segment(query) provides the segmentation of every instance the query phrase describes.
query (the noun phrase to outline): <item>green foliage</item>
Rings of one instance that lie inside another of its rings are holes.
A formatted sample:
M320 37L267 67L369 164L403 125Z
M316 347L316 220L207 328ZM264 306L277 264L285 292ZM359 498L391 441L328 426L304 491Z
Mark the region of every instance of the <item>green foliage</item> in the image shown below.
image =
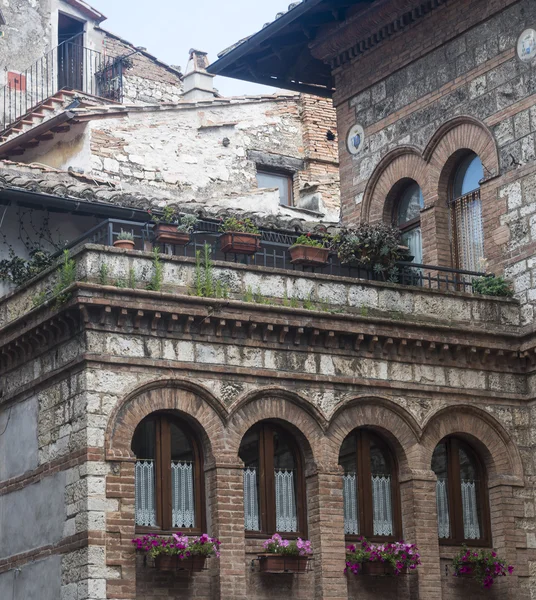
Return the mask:
M362 222L355 230L343 230L333 238L331 247L336 251L342 264L348 264L373 271L380 278L394 282L398 280L398 270L395 265L397 261L408 260L408 249L401 245L401 234L399 229L382 223L374 225Z
M308 234L303 234L298 237L294 243L294 245L301 245L315 247L319 248L323 248L329 245L329 241L326 236L324 239L320 240L316 238L311 237L311 233L306 233Z
M134 289L136 288L136 281L135 272L134 268L131 267L129 270L128 281L128 287Z
M184 215L179 218L177 225L177 231L184 233L190 233L193 231L198 220L195 215Z
M106 286L109 282L108 279L108 275L109 269L107 264L103 262L100 266L99 271L98 281L100 285Z
M134 241L134 235L132 231L124 231L122 228L120 233L117 235L117 240L125 240Z
M154 223L174 224L178 221L176 210L173 206L168 205L163 208L162 213L156 214L151 210L148 210L149 215Z
M493 275L484 277L473 280L473 289L475 293L484 295L500 297L512 297L514 294L511 284L502 277Z
M52 254L39 247L34 247L29 253L29 259L27 260L16 255L12 247L9 247L9 258L0 260L0 280L20 285L31 279L53 264L53 260Z
M114 287L115 287L123 289L128 287L127 282L123 279L118 279L113 282Z
M63 261L58 272L58 278L51 294L56 298L56 304L60 305L66 302L69 298L70 294L64 291L76 281L76 261L70 257L69 250L64 250L63 255Z
M44 290L32 296L32 304L33 308L36 308L42 304L47 300L47 295L48 295L46 290Z
M163 266L160 257L160 253L159 248L153 248L153 273L151 278L147 286L147 290L154 291L161 291L163 280Z
M254 294L252 289L250 285L248 287L243 295L243 301L246 302L250 302L250 303L254 302Z
M312 298L312 291L311 293L308 297L303 300L303 308L307 310L316 310L316 307L314 302Z
M496 552L492 550L468 548L465 546L454 556L453 563L454 576L458 577L461 575L470 575L476 579L484 588L489 589L493 585L495 578L505 576L514 572L514 567L506 563L505 561L498 557Z
M205 243L202 253L199 249L196 253L195 281L194 288L189 293L194 296L209 298L229 298L229 288L227 284L214 277L214 272L211 256L212 251L210 245Z
M219 228L219 232L225 233L229 232L244 233L259 234L260 232L259 228L256 226L250 218L242 219L237 218L239 217L229 217L223 221Z

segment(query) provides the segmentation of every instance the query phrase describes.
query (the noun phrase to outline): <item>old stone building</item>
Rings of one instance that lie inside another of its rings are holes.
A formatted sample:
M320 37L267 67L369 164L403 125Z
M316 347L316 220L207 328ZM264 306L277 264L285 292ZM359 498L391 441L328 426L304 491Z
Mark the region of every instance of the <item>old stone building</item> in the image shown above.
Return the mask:
M157 597L237 600L269 598L455 600L467 597L524 600L536 598L536 563L534 375L536 341L533 329L535 176L534 89L536 8L531 0L306 0L224 54L207 70L199 64L176 106L85 104L58 111L63 122L26 123L0 145L2 156L0 230L15 245L23 211L68 223L72 263L56 264L0 298L0 598L52 600L151 600ZM306 270L289 262L287 249L319 211L310 204L263 217L261 250L251 257L221 253L215 216L225 205L214 190L246 195L256 177L253 165L294 168L294 197L323 180L321 201L328 205L336 133L319 112L329 108L310 94L333 98L337 111L343 224L384 221L396 224L421 265L407 285L374 281L332 258L326 267ZM206 531L222 540L221 556L200 573L160 572L132 547L131 538L145 532ZM346 544L362 534L379 542L404 539L419 546L423 563L413 574L390 577L344 575ZM144 209L171 201L202 211L190 245L153 257L153 227ZM257 560L263 541L275 532L312 539L315 557L304 574L260 574ZM452 558L463 546L493 548L516 570L486 590L470 579L453 577ZM232 100L215 97L208 85L209 72L276 84L306 96ZM474 294L473 281L486 262L488 269L512 279L515 299ZM199 180L186 169L203 154L183 132L189 129L208 147L209 178ZM318 126L302 134L304 155L292 153L298 112L302 122ZM135 233L135 250L112 247L121 226ZM76 127L84 140L79 152L58 150ZM203 267L193 257L206 241L214 248L213 263ZM276 159L266 144L279 126L282 151ZM207 293L200 283L204 276L227 293ZM175 485L181 472L191 491L179 498ZM164 152L166 144L183 144L176 158ZM225 152L241 156L245 164L236 168ZM155 131L145 147L137 130ZM302 178L299 160L309 165L310 179ZM31 235L31 215L23 229Z

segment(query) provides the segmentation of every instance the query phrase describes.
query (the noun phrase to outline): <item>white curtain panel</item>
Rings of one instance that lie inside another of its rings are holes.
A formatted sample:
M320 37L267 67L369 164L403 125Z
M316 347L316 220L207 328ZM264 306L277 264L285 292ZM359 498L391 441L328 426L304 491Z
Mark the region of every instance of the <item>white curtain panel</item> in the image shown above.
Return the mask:
M296 504L294 488L294 475L293 471L287 470L279 470L275 469L275 476L276 513L276 530L279 532L295 532L298 530Z
M381 536L390 536L394 534L391 494L391 477L379 475L377 476L372 476L373 508L373 534Z
M450 538L450 524L448 498L448 483L447 479L438 479L436 486L436 501L438 521L438 534L440 539L446 539Z
M343 492L344 514L344 530L346 535L355 535L359 534L358 508L357 491L357 477L355 473L348 473L343 476Z
M477 499L477 484L475 481L467 480L462 480L461 484L463 513L464 533L465 540L466 539L476 540L481 538L480 527L478 518Z
M243 473L244 493L244 504L245 526L245 530L250 531L260 531L259 504L257 490L257 470L254 468L246 468Z
M195 513L193 475L193 463L171 462L172 486L172 526L179 528L191 528L195 527Z
M135 468L135 519L136 525L143 526L156 526L155 488L155 474L154 461L148 460L136 461Z

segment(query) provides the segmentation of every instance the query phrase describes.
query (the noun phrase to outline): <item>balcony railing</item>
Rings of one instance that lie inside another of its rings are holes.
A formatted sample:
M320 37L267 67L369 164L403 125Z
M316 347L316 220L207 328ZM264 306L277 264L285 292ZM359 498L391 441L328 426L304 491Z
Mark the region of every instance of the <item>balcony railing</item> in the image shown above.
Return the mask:
M203 251L206 243L210 246L212 260L297 271L347 277L372 281L385 281L383 276L371 270L341 264L336 255L331 255L326 266L320 267L308 267L291 263L288 248L295 243L298 234L273 230L262 230L261 250L251 256L221 253L219 243L219 221L206 219L197 221L196 230L192 233L190 243L185 246L180 246L165 244L159 245L163 254L195 258L198 251ZM397 264L399 273L396 284L446 291L460 291L474 294L474 282L476 278L485 277L485 273L460 270L437 266L402 262ZM94 227L69 245L70 249L88 243L112 246L122 230L133 232L136 250L147 250L153 242L153 224L113 219L109 219Z
M66 89L78 91L116 101L122 102L122 81L124 57L114 58L105 56L100 52L83 46L83 32L57 45L26 70L9 79L5 86L0 88L0 100L2 104L0 115L0 131L4 130L61 90Z

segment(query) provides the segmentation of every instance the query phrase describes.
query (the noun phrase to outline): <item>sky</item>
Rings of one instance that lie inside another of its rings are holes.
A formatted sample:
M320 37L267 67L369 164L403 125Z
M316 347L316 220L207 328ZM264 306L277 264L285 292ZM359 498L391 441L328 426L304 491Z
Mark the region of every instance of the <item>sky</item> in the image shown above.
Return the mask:
M186 68L190 47L208 52L210 62L215 62L218 53L245 37L259 31L265 23L273 21L276 14L287 10L291 0L150 0L88 0L89 4L104 14L108 18L102 23L102 27L124 38L136 46L146 47L147 51L166 63ZM249 94L274 93L275 89L233 79L217 77L214 86L225 96Z

